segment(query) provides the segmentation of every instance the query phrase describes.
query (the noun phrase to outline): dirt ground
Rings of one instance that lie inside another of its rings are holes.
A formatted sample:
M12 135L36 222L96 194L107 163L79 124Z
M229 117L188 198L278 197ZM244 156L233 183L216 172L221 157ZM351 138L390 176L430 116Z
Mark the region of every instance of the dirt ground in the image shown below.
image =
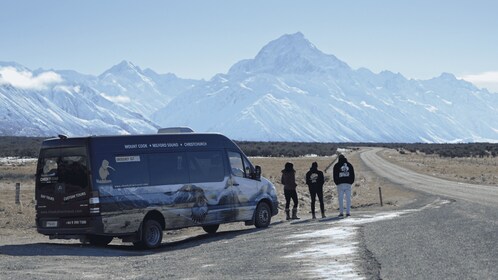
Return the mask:
M498 157L468 158L442 158L437 155L426 155L422 153L411 153L407 151L400 152L395 150L383 150L382 157L389 161L400 165L404 167L421 173L430 175L444 179L449 180L474 184L491 185L498 186Z
M36 232L35 221L34 177L36 161L32 160L18 161L9 161L1 160L0 165L0 239L12 235L42 237ZM483 184L498 185L496 158L472 159L468 160L445 159L417 154L401 154L394 150L387 150L382 153L383 158L419 172L452 180ZM356 211L372 211L397 209L415 200L417 194L397 186L378 177L362 164L357 150L344 150L343 152L355 168L356 180L353 186L352 199L352 215ZM280 206L280 213L272 221L284 220L284 210L285 200L283 194L283 187L280 183L281 172L286 162L292 162L296 171L296 177L298 184L299 212L298 216L304 219L310 219L310 196L304 178L312 163L316 161L320 170L325 170L335 163L336 157L265 158L257 157L250 159L253 163L262 167L263 175L275 184L277 190ZM334 216L338 214L338 205L336 188L331 177L331 173L326 171L325 176L324 197L327 216ZM196 231L203 232L199 227L173 231L165 233L165 238L173 238L187 232L191 233ZM16 183L20 183L21 190L20 197L20 204L15 204L15 195ZM379 186L382 190L383 206L380 205ZM319 210L318 201L315 209Z

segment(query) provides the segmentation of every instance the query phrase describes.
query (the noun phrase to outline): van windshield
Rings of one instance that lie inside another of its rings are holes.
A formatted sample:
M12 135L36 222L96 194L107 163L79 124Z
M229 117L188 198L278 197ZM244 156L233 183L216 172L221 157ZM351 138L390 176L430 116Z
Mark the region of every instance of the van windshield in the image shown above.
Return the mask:
M64 192L69 193L86 190L89 185L88 176L89 172L88 169L86 151L85 147L73 147L69 148L62 148L46 149L41 151L37 170L38 190L44 193L56 191L54 185L63 186L64 188Z

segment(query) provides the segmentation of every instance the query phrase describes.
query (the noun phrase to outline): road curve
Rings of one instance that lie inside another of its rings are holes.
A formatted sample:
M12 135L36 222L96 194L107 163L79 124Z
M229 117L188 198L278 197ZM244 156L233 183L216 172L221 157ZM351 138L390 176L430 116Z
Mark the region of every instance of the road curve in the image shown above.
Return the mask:
M439 195L481 204L487 206L494 207L498 207L498 187L482 185L470 184L445 180L422 174L417 173L389 162L377 155L381 148L373 148L364 151L360 155L361 160L378 175L398 184L408 188L436 195Z

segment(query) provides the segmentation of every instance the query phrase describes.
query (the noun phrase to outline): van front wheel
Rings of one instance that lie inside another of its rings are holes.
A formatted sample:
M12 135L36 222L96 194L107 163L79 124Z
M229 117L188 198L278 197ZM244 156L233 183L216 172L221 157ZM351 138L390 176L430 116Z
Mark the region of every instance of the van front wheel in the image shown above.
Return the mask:
M163 230L159 222L153 219L149 219L143 222L141 233L141 239L139 242L135 242L134 245L141 248L150 249L156 248L160 246L162 241L163 234Z
M265 228L269 226L271 219L271 212L270 208L267 203L263 202L260 202L257 207L255 211L254 223L257 228Z

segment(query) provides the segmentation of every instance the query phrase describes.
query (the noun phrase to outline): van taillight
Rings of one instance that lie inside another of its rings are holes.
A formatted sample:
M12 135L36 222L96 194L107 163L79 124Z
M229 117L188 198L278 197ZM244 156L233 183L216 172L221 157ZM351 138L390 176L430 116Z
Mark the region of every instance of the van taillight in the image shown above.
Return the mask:
M93 193L92 191L92 197L90 197L89 202L89 206L90 214L100 214L100 202L99 195L98 191L94 191Z

